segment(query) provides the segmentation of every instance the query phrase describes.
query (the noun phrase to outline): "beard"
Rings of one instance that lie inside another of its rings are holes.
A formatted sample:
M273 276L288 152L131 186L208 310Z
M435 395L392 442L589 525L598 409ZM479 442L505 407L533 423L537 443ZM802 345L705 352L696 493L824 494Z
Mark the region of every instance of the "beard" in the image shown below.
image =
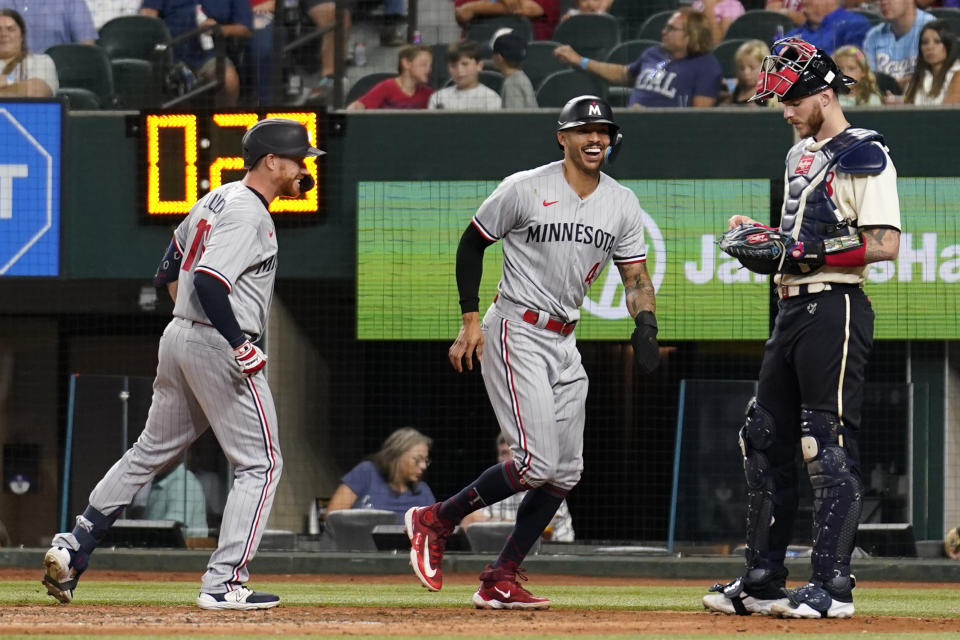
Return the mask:
M289 198L296 198L300 196L301 192L299 186L299 182L300 176L298 175L289 180L284 182L280 191L279 196Z
M815 104L815 108L809 117L803 124L804 130L799 131L804 137L811 136L816 137L824 123L824 116L823 109L819 102Z
M604 163L602 159L597 165L587 164L582 155L580 149L576 149L570 156L575 167L584 174L592 176L598 176Z

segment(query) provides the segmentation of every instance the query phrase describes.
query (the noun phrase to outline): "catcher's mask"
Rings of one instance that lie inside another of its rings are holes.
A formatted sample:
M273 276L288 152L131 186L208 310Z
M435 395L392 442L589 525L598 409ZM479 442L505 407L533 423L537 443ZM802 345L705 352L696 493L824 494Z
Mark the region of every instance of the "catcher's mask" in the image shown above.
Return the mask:
M613 119L612 109L606 101L599 97L591 95L582 95L569 100L562 109L558 117L556 131L560 131L594 123L603 123L608 125L610 140L610 145L606 152L606 162L612 162L615 158L623 138L620 128Z
M844 74L826 52L799 38L791 37L778 40L773 47L773 53L763 59L755 93L749 101L763 101L775 96L782 101L802 99L831 87L837 94L845 94L849 92L849 87L857 82Z

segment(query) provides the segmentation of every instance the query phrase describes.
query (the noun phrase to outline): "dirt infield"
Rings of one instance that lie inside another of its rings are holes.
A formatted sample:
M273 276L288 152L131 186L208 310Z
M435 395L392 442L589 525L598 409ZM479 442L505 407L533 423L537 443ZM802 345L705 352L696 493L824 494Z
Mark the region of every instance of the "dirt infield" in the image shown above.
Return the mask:
M188 606L133 606L51 605L7 606L0 613L0 626L5 634L89 634L108 635L181 634L238 635L244 634L287 635L299 634L404 635L412 634L411 621L416 620L416 633L423 636L442 635L526 635L530 636L596 634L696 634L708 637L724 634L795 633L825 634L884 633L960 633L960 619L888 617L858 617L848 620L780 620L756 616L738 617L696 612L555 609L542 612L505 611L497 612L452 608L334 607L282 606L273 610L248 612L204 611ZM409 583L410 576L301 575L257 575L258 580L266 582L396 584ZM610 585L692 585L704 581L596 578L538 575L537 585L578 583ZM144 575L125 571L90 571L83 579L108 581L133 580L200 580L197 574L176 573ZM0 570L0 580L37 579L36 570ZM452 584L472 584L476 578L471 574L451 574L444 577ZM511 624L502 624L506 615Z

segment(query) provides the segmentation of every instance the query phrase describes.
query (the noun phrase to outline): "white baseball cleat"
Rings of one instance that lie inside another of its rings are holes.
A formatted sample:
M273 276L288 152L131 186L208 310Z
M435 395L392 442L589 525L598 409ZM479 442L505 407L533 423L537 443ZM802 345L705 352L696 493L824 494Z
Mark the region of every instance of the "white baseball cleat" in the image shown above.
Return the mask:
M49 595L53 597L63 604L69 604L73 598L73 592L77 584L76 571L70 567L71 556L68 550L62 547L53 546L47 551L44 557L44 577L42 582L46 588Z
M748 615L752 614L771 615L771 609L774 605L788 602L785 598L775 599L760 599L749 596L740 595L729 598L721 593L711 593L702 597L702 605L708 610L731 615Z
M280 603L280 598L273 594L253 591L243 585L231 591L217 594L201 592L196 601L197 606L203 609L212 610L249 610L273 608Z
M799 588L787 591L787 598L782 602L774 604L769 611L772 616L795 618L850 618L854 613L854 605L851 597L849 602L835 599L832 594L821 586L814 583L810 583Z

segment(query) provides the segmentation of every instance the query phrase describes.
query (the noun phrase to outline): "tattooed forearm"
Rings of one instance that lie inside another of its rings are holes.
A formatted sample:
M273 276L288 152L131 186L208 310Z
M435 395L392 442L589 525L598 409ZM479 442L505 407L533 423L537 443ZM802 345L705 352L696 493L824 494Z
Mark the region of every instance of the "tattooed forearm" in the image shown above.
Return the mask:
M621 267L621 277L624 284L627 308L631 316L635 317L641 310L648 310L655 313L655 290L651 279L643 263Z
M899 245L900 233L895 229L884 227L870 227L862 230L865 243L865 263L870 263L895 259L899 251Z

